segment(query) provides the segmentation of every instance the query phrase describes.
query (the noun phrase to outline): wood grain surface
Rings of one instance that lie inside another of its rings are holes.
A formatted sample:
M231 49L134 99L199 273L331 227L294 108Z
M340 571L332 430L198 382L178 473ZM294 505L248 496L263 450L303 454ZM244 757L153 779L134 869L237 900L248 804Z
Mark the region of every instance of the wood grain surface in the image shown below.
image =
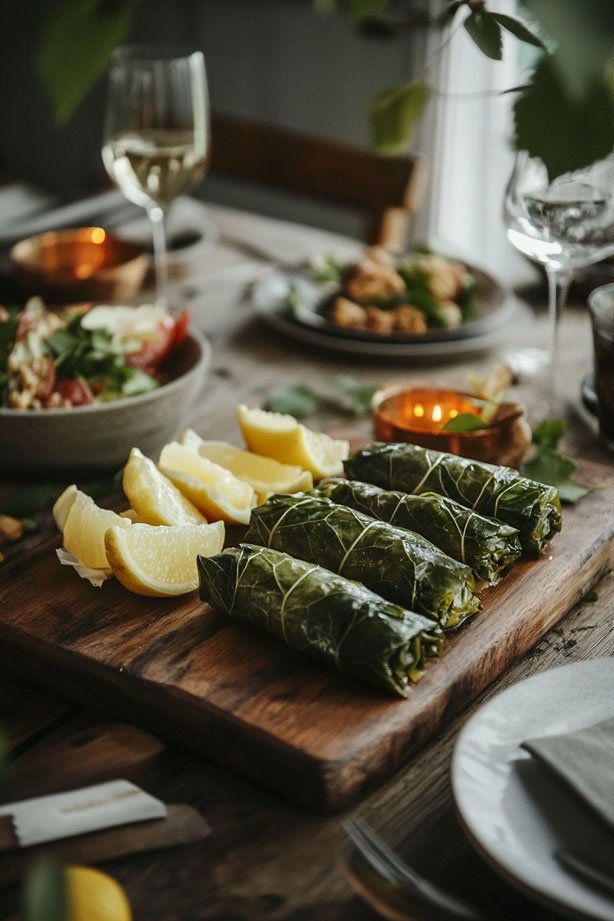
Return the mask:
M500 585L482 592L483 610L450 639L443 657L430 665L408 701L398 701L309 660L261 632L228 622L191 595L183 600L146 599L131 595L114 581L97 590L59 565L51 548L40 548L32 557L20 558L4 569L0 582L0 651L18 672L81 702L92 704L122 718L129 718L242 773L310 809L329 812L339 810L392 773L441 726L462 710L468 702L556 623L614 563L614 476L606 468L587 464L583 478L601 487L576 507L565 510L564 527L543 558L522 560Z

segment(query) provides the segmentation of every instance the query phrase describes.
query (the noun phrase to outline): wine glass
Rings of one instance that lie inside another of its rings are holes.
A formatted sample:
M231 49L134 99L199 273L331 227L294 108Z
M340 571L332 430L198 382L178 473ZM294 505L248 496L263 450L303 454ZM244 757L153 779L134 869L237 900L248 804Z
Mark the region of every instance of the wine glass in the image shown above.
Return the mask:
M169 304L165 221L171 202L206 174L210 154L209 107L204 57L200 51L180 55L160 49L123 45L115 51L111 60L102 152L103 161L108 174L129 200L145 208L152 225L156 290L156 302L165 306Z
M592 264L614 253L614 155L599 161L586 168L550 179L547 168L541 160L519 152L504 198L504 215L508 239L516 249L544 266L548 280L550 332L549 374L545 393L546 411L554 414L558 403L556 381L558 366L558 335L560 322L575 269Z

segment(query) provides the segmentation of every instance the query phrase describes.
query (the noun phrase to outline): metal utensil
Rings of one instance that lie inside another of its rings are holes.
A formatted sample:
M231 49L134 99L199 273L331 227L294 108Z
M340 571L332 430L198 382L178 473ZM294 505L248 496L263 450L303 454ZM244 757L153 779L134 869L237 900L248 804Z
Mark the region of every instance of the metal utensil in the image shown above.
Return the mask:
M405 894L410 896L417 902L429 908L431 918L434 910L440 918L458 918L467 921L486 921L485 917L475 908L461 899L449 894L422 877L412 868L362 819L354 819L343 822L343 827L353 844L374 871L388 883L403 887Z

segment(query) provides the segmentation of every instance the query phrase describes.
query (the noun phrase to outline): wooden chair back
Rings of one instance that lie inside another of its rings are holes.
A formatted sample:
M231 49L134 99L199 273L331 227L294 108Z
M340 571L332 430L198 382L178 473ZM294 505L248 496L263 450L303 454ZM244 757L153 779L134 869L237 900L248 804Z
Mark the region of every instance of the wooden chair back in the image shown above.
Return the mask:
M367 242L388 246L401 245L405 240L409 218L418 210L424 185L425 165L422 157L412 155L383 156L364 149L294 132L287 129L238 118L217 112L212 115L212 170L223 176L278 189L363 211L366 217L365 238Z

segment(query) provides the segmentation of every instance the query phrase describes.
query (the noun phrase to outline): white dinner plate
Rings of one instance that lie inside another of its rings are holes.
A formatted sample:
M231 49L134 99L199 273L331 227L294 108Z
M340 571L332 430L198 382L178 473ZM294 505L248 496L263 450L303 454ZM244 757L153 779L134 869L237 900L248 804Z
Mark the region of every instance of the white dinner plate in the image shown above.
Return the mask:
M575 731L614 716L614 661L614 657L575 663L538 674L501 692L479 709L463 728L456 743L452 764L452 785L456 807L470 839L477 849L505 879L533 897L569 917L614 921L614 900L563 869L553 854L562 843L560 833L581 827L584 807L565 797L570 809L557 812L542 799L540 807L530 794L531 756L519 746L526 739ZM550 799L547 774L542 773L546 799Z

